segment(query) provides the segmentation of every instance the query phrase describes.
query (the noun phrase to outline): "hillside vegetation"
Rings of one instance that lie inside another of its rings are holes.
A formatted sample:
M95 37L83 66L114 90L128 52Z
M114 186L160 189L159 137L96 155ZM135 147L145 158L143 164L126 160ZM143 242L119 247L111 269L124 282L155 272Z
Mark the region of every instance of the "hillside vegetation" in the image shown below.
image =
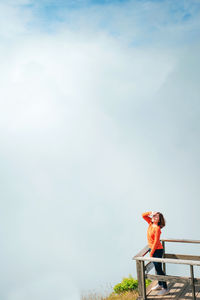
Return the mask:
M107 297L105 297L95 294L91 294L87 296L82 297L81 300L136 300L138 296L138 295L137 291L131 291L133 292L128 291L130 292L125 292L121 294L112 293L112 294Z
M138 296L138 291L137 293L138 285L138 281L135 279L130 275L128 278L123 278L122 282L114 286L113 291L109 296L102 296L95 293L92 293L85 296L82 296L81 300L136 300ZM151 282L150 280L146 280L146 286L148 286Z

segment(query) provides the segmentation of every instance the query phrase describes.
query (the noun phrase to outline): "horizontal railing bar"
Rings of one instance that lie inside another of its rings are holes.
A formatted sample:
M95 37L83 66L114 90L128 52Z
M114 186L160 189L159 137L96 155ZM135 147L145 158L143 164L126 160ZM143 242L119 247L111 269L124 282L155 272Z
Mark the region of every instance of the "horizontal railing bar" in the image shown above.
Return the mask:
M200 256L192 255L175 254L173 254L165 253L165 258L179 259L188 260L193 260L200 261Z
M149 261L155 262L168 263L176 264L193 265L200 266L200 261L188 260L173 259L163 258L146 257L138 257L134 256L133 258L134 260Z
M200 244L200 240L194 240L180 239L161 239L161 241L166 242L170 242L185 243L189 243Z
M158 275L146 274L146 278L147 278L151 280L165 281L174 282L182 282L191 283L191 278L189 277L174 276L168 275ZM200 280L199 278L195 278L194 280L195 284L200 284Z
M154 267L153 262L148 262L145 266L145 270L147 273Z
M149 247L147 244L139 253L134 256L134 257L138 257L146 255L149 251Z
M175 276L165 275L158 275L146 274L146 278L150 279L151 280L165 281L174 282L174 281L177 282L185 282L190 283L191 279L190 281L190 278L182 277Z

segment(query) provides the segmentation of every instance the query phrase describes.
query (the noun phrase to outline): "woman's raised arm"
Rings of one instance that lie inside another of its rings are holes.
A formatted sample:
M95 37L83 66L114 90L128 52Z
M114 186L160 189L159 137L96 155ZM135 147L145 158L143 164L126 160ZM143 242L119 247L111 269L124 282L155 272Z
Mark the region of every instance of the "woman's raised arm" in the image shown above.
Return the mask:
M152 212L146 212L142 214L143 219L149 224L152 222L151 219L150 215L152 215Z

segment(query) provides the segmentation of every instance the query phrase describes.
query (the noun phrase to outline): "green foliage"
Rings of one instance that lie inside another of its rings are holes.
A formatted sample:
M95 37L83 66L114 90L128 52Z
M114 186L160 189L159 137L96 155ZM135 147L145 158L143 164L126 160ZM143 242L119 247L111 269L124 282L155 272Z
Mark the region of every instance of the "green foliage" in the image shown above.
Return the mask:
M115 285L113 289L116 294L120 294L128 291L132 291L137 290L138 286L138 280L134 279L131 275L127 278L123 278L122 282L117 284L118 285ZM149 285L151 281L147 279L146 282L146 286L148 286Z

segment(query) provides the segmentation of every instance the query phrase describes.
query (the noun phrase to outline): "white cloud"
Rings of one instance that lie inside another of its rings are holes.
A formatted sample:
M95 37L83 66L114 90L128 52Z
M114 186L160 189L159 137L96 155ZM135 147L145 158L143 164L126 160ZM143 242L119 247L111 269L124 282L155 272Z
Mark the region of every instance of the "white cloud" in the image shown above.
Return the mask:
M16 2L14 6L13 4L6 1L4 3L4 1L0 3L0 36L1 40L5 43L1 43L1 47L7 42L8 44L10 40L16 40L19 35L23 35L27 33L28 33L28 29L26 26L31 19L32 19L31 12L30 10L25 10L21 8L17 5L22 3L20 2L21 3Z
M50 299L54 300L56 298L63 300L67 300L69 299L76 300L80 299L79 293L70 278L67 277L66 274L58 273L57 275L55 271L51 274L50 270L47 274L37 274L35 278L33 276L31 279L23 281L20 287L18 286L14 288L9 293L6 299L13 300L24 300L28 298L33 300L37 299Z
M83 29L66 29L65 25L53 34L47 33L39 33L34 30L27 35L26 17L19 19L20 14L12 22L12 28L2 48L0 79L1 99L0 124L1 152L1 224L2 250L1 263L3 276L1 280L1 299L17 300L30 299L56 299L77 299L79 290L96 287L102 283L119 280L133 270L132 256L145 241L140 213L145 209L158 209L164 211L168 219L168 234L197 235L196 231L191 233L183 218L179 218L177 227L174 228L174 215L171 215L171 206L177 209L182 201L182 215L187 216L187 200L192 190L193 199L199 195L197 177L199 167L196 163L199 126L198 121L198 79L199 67L198 48L195 44L181 49L169 47L140 46L134 48L101 28L97 31L89 30L90 22L86 23ZM130 33L127 27L121 31ZM186 141L190 141L190 149ZM184 132L186 140L182 139ZM194 201L194 207L198 204Z

